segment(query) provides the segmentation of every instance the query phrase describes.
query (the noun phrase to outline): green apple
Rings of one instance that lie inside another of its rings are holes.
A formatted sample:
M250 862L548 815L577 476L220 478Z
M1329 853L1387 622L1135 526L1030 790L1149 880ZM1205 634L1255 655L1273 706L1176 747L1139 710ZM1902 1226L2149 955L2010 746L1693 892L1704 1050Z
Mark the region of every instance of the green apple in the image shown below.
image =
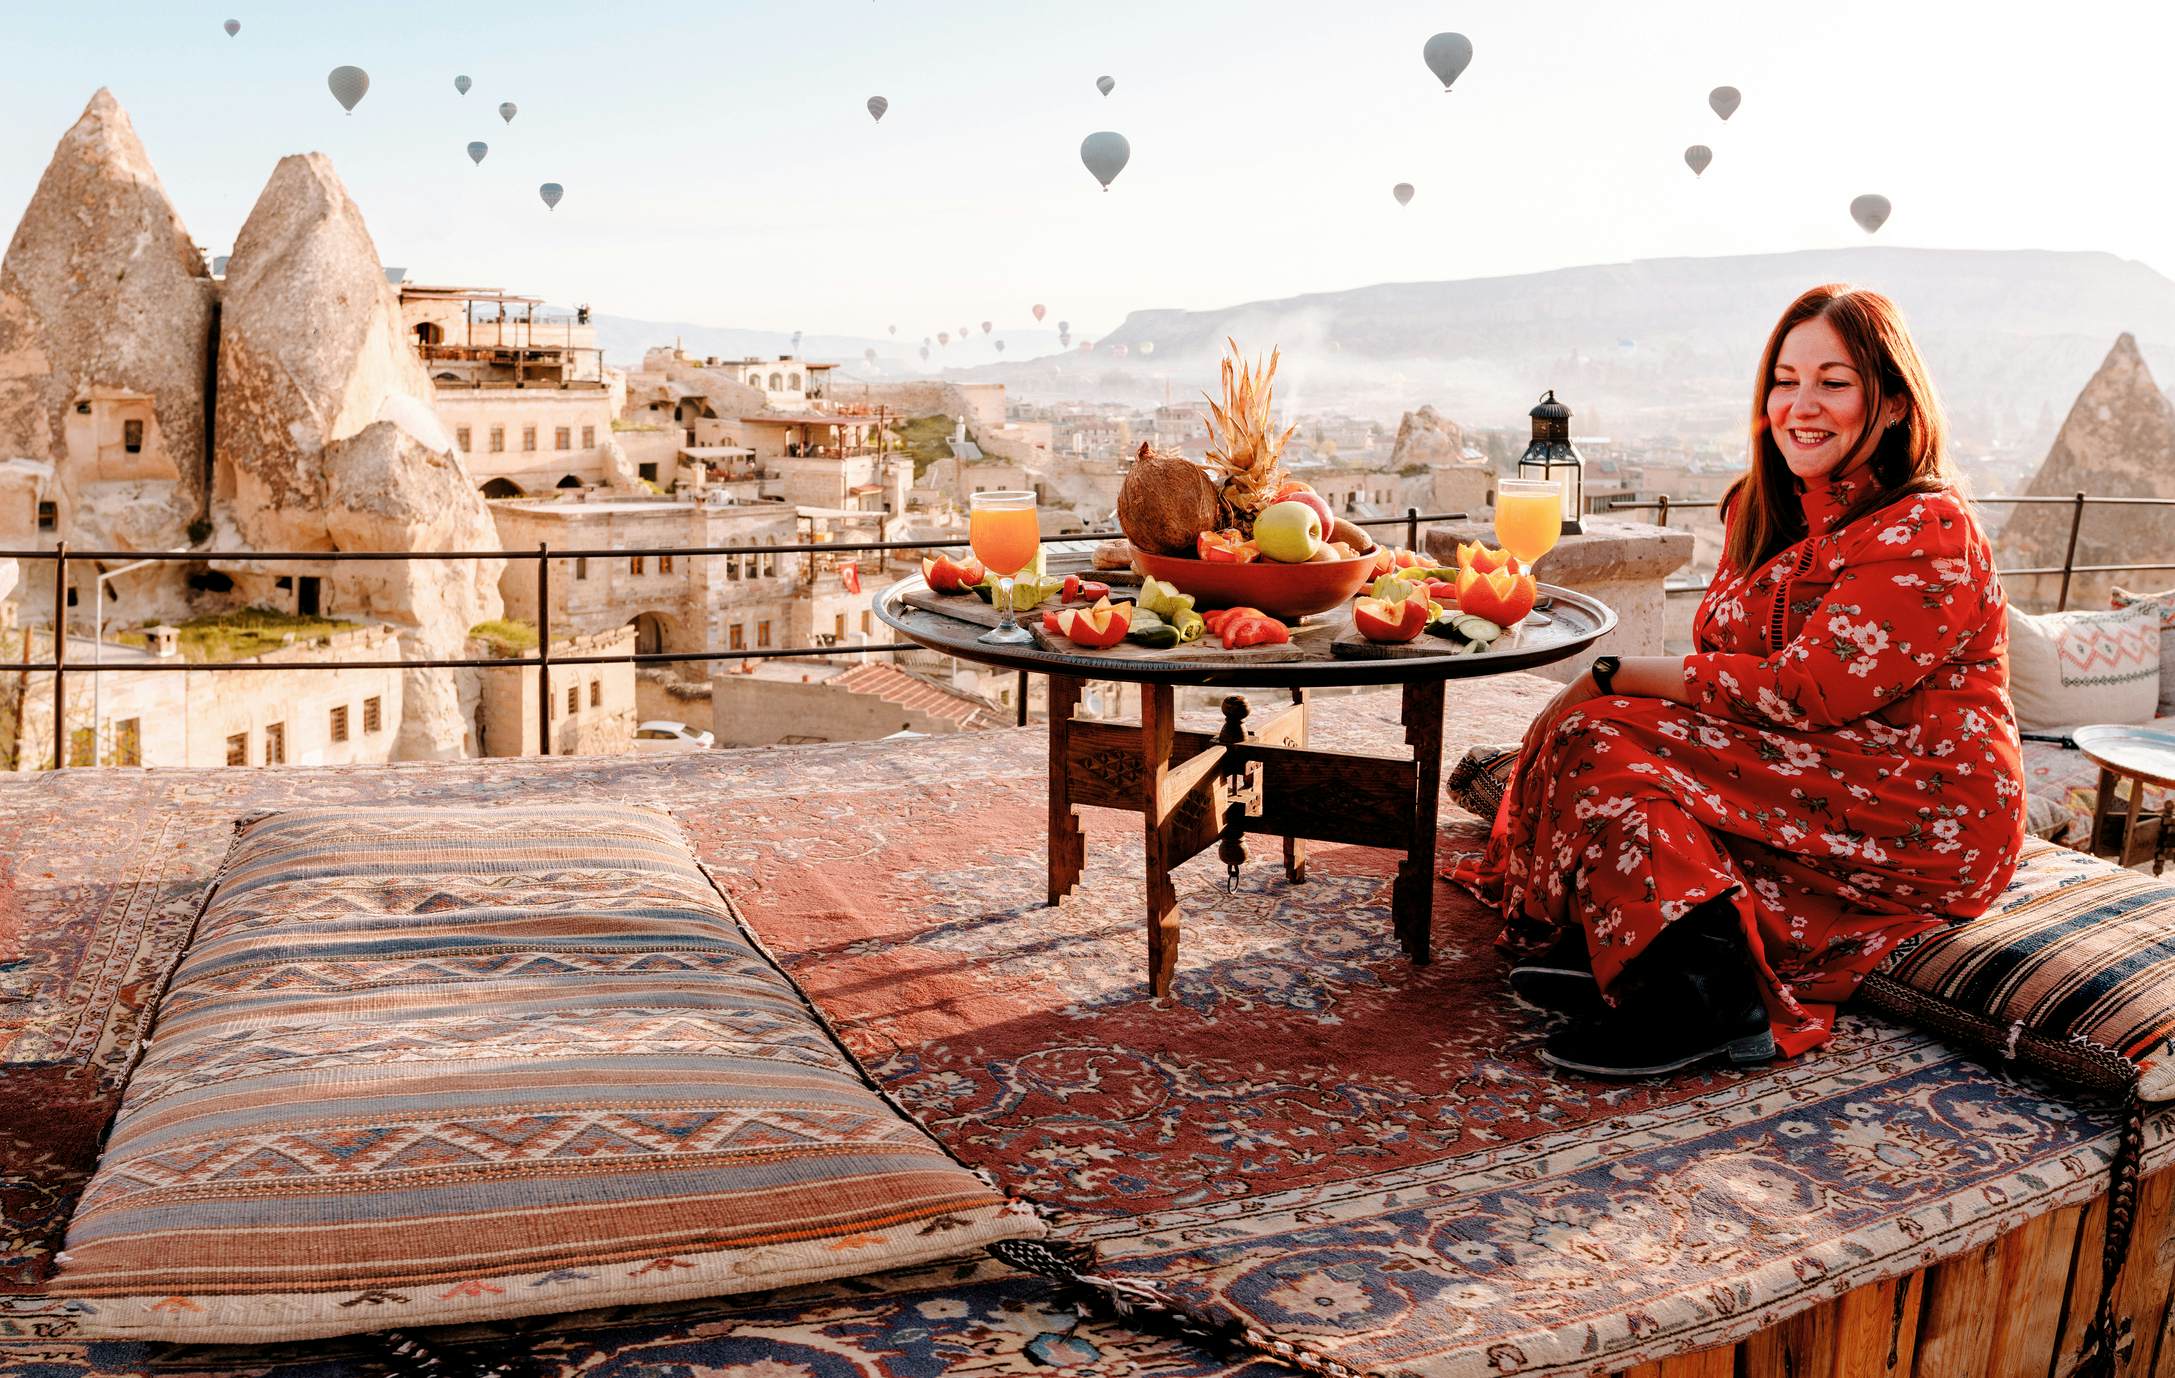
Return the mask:
M1298 563L1310 560L1322 544L1322 525L1319 513L1309 504L1288 500L1269 505L1256 517L1253 538L1263 556L1279 562Z

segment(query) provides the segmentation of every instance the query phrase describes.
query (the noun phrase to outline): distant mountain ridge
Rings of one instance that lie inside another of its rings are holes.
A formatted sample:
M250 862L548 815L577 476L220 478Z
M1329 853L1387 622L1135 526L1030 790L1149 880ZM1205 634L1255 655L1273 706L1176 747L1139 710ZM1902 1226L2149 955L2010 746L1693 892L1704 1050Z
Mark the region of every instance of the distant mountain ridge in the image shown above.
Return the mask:
M2175 376L2175 282L2142 263L2099 252L1956 250L1866 247L1730 257L1652 259L1491 278L1382 284L1204 310L1137 309L1090 354L1056 351L1048 332L1011 332L1008 359L995 361L982 337L935 355L954 377L1005 382L1026 398L1190 399L1214 383L1216 358L1228 336L1250 351L1283 350L1278 397L1297 410L1339 408L1390 420L1427 402L1469 426L1516 426L1544 388L1554 388L1573 409L1580 434L1720 436L1742 429L1759 350L1775 318L1799 291L1822 282L1847 281L1885 291L1899 302L1919 339L1961 444L2041 449L2118 336L2128 332L2162 377ZM641 348L684 332L690 353L779 352L788 335L599 318L608 357L639 359ZM809 335L803 352L859 367L863 348L876 348L881 370L906 372L918 340Z
M2120 333L2132 333L2145 356L2175 363L2175 283L2144 264L2097 252L1868 248L1729 257L1657 259L1464 281L1386 284L1204 311L1136 310L1103 344L1155 344L1154 364L1213 356L1227 335L1252 348L1281 344L1302 388L1319 372L1330 390L1369 393L1360 370L1385 367L1406 374L1403 396L1434 401L1462 419L1490 425L1548 386L1613 429L1645 434L1665 425L1736 427L1745 419L1759 350L1780 311L1799 291L1822 282L1846 281L1884 291L1901 305L1961 432L1981 438L2027 430L2044 408L2062 414Z

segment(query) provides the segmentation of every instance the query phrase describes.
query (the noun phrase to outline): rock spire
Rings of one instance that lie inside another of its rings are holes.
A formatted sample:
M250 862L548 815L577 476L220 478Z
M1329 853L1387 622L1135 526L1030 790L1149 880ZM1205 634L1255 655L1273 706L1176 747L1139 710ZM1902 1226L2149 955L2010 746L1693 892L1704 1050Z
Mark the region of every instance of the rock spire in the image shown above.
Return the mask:
M2035 496L2071 497L2078 491L2107 496L2175 496L2175 407L2157 386L2131 334L2122 334L2078 396L2026 493ZM2175 549L2175 507L2087 506L2078 530L2076 564L2114 564L2126 559L2167 560ZM2064 504L2016 506L1997 539L2001 565L2009 568L2060 566L2067 545L2072 509ZM2106 607L2108 590L2116 583L2157 588L2168 581L2152 575L2075 575L2070 588L2069 607ZM2011 598L2029 609L2052 608L2057 597L2058 575L2004 579Z

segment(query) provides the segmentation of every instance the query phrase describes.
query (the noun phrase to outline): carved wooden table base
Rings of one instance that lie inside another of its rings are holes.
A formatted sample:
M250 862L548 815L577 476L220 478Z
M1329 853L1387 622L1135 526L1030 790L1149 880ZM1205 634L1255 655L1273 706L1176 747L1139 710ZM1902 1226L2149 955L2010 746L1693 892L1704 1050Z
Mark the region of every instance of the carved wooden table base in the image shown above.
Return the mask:
M1224 700L1224 727L1213 734L1176 729L1172 686L1153 682L1140 685L1142 717L1138 725L1074 719L1084 680L1052 674L1049 678L1049 903L1058 903L1081 879L1085 841L1076 810L1081 806L1126 809L1143 815L1149 979L1153 995L1168 994L1176 965L1181 923L1170 871L1214 845L1232 867L1245 859L1244 834L1282 837L1285 874L1294 883L1304 881L1307 839L1404 850L1393 891L1393 921L1398 941L1415 964L1429 961L1445 681L1435 678L1404 683L1402 717L1411 760L1307 748L1305 688L1289 689L1293 703L1249 732L1244 724L1250 707L1237 695Z

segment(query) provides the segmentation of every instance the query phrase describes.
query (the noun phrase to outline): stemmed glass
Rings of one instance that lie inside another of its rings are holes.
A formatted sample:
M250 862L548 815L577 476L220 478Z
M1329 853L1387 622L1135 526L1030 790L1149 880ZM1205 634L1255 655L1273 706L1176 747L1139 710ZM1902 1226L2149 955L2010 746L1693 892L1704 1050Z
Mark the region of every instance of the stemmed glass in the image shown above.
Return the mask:
M1518 560L1522 570L1530 573L1535 563L1558 543L1563 525L1563 483L1555 480L1505 479L1498 483L1495 501L1495 531L1499 546ZM1547 625L1553 620L1545 613L1536 611L1528 616L1535 625Z
M977 638L980 643L1006 645L1033 644L1033 635L1014 619L1014 577L1034 560L1041 540L1035 494L1031 491L992 491L972 495L969 534L973 552L989 572L998 576L997 604L1002 617L999 626Z

